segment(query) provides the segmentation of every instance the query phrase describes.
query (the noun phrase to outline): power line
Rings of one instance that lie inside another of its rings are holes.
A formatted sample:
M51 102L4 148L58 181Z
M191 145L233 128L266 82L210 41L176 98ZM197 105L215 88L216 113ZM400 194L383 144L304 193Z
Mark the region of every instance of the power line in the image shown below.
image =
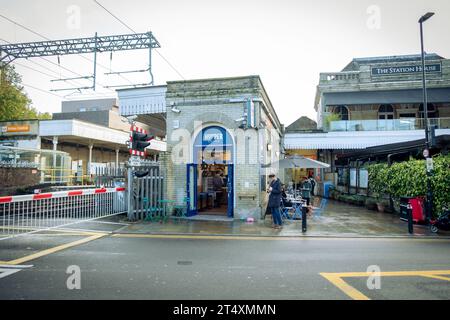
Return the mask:
M35 31L30 28L7 17L0 13L0 17L8 21L13 24L18 26L42 38L48 41L52 41L51 39ZM79 55L79 57L91 62L95 62L92 59ZM110 68L102 65L103 64L97 63L97 65L107 70L111 69ZM130 80L126 78L121 75L118 75L122 78L127 81L131 84L133 84ZM97 84L103 87L105 87L106 86L96 81ZM71 72L80 76L83 76L75 72L71 71ZM61 66L63 68L67 70L69 70L68 69ZM42 58L45 60L48 61L50 60Z
M104 6L98 1L97 0L93 0L96 4L102 8L120 23L127 28L127 29L136 34L137 32L133 29L127 24L117 16L114 14ZM185 80L184 76L164 57L157 49L156 52L178 75L184 80Z
M54 78L54 75L51 75L47 73L25 65L17 62L14 62L14 64L31 70L39 73L49 77L52 78Z
M69 72L75 75L82 77L83 75L80 74L52 61L48 59L43 57L38 57L41 59L45 61ZM61 78L61 74L58 74L58 72L51 69L41 64L40 64L33 60L26 60L37 65L49 71L54 73ZM15 62L13 63L19 65L20 65L26 68L27 68L40 72L40 71L19 63ZM71 83L77 85L84 85L74 80L69 80L66 82ZM0 38L0 40L6 43L11 44L13 44L12 43L4 39ZM111 92L115 92L113 90L105 88ZM53 78L56 76L50 76Z
M64 99L64 97L54 93L47 90L42 89L25 83L21 83L22 86L23 84L23 86L31 88L44 93L52 95L58 97L62 99Z
M167 60L157 49L156 52L170 67L184 80L186 80L184 76Z
M93 0L96 4L102 8L107 12L119 22L124 26L130 30L131 32L136 33L138 33L135 31L130 27L123 21L115 15L109 10L105 7L99 2L97 0Z

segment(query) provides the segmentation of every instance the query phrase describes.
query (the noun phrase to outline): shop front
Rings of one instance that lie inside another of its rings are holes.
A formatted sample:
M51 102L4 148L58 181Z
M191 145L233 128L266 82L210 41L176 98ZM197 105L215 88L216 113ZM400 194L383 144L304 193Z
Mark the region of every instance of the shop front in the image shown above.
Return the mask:
M187 165L187 195L189 206L188 215L191 216L201 213L217 215L225 215L233 218L234 208L234 142L231 135L224 127L216 126L210 126L201 130L197 135L193 144L193 162Z

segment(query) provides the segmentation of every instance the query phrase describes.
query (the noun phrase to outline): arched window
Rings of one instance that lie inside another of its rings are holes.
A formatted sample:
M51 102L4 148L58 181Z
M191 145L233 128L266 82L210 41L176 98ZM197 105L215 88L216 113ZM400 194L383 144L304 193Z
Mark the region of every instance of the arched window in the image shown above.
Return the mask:
M427 107L428 118L438 118L438 112L434 104L428 102ZM419 116L420 118L424 118L424 113L423 102L419 107Z
M231 136L225 128L217 126L211 126L203 129L197 136L194 142L194 163L199 164L229 164L233 163L233 141Z
M345 106L339 106L335 107L334 113L340 115L342 121L343 120L349 120L349 115L348 108Z
M387 119L394 119L394 110L392 105L388 104L384 104L380 106L378 112L378 119L384 120Z

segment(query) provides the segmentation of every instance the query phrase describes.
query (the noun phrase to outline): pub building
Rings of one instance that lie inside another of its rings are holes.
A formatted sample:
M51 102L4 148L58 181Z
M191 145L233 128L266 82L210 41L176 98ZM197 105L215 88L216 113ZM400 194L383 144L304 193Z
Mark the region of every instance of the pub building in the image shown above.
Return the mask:
M122 116L137 115L140 122L152 121L162 127L166 130L167 151L159 155L164 177L164 198L174 204L179 205L187 204L187 216L214 215L216 219L243 219L251 217L257 220L263 217L266 207L267 197L268 175L272 172L278 173L277 168L263 168L264 165L277 162L282 156L282 138L283 128L259 76L177 81L167 82L166 86L159 86L118 90Z
M362 167L365 162L376 162L399 161L411 155L420 157L425 144L424 121L421 56L417 55L354 58L345 68L338 72L321 73L314 105L318 115L317 122L318 129L313 132L287 132L284 137L286 153L293 154L315 150L318 159L331 165L330 169L325 169L323 179L332 183L343 191L364 192L367 188L367 174ZM437 144L434 152L446 152L448 141L447 137L450 133L450 61L435 53L426 55L426 72L428 101L427 108L429 125L434 126Z

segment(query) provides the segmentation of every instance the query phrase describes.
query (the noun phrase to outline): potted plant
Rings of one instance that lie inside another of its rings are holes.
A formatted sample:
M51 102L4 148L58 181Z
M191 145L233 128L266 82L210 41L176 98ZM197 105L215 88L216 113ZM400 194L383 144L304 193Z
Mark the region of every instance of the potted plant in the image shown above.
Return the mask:
M340 121L342 120L340 115L339 114L331 113L332 114L328 114L325 118L325 128L327 128L329 130L331 126L331 122L336 121Z

